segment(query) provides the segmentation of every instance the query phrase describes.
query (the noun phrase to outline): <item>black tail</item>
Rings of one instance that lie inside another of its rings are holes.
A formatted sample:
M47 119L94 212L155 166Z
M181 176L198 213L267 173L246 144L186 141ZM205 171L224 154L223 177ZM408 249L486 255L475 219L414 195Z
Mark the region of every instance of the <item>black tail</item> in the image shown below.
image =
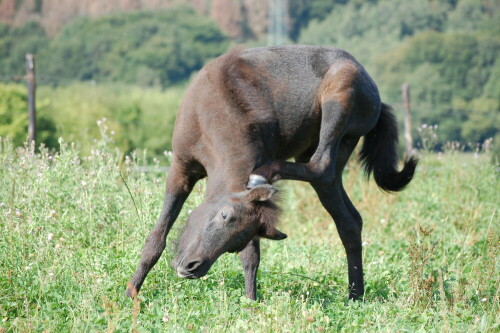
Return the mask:
M398 158L397 154L398 132L397 122L392 112L392 108L386 104L382 104L382 109L377 124L365 137L363 145L360 153L359 160L362 164L368 177L373 172L376 183L382 189L386 191L400 191L412 180L418 160L414 156L407 158L402 171L397 171Z

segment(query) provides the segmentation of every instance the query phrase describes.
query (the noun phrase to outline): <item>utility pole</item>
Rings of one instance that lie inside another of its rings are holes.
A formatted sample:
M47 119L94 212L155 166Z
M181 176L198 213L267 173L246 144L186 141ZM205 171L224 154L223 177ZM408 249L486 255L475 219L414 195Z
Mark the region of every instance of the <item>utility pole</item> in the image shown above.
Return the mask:
M268 0L268 46L282 45L285 41L287 36L287 24L288 2L287 0Z
M406 147L406 152L407 156L411 156L413 153L413 149L412 126L412 122L410 102L410 92L409 85L405 82L402 86L403 111L404 119L404 135Z
M36 92L35 64L35 56L32 54L26 54L26 77L28 89L28 109L29 117L28 134L29 144L35 142L36 136L36 108L35 104Z

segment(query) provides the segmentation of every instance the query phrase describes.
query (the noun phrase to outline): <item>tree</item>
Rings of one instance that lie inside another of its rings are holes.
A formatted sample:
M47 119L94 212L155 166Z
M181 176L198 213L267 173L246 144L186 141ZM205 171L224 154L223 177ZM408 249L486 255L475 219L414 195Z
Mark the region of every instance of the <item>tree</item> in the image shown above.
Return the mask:
M0 24L0 74L5 75L19 75L25 72L25 53L31 53L36 54L46 47L49 40L44 31L36 22L28 22L20 27L12 27L4 24Z
M153 85L159 84L166 86L187 79L192 72L202 67L207 60L224 52L227 47L227 39L211 20L198 14L190 7L181 6L158 12L139 12L124 14L116 14L96 19L80 18L63 29L40 60L45 65L40 68L52 76L82 80L115 81Z

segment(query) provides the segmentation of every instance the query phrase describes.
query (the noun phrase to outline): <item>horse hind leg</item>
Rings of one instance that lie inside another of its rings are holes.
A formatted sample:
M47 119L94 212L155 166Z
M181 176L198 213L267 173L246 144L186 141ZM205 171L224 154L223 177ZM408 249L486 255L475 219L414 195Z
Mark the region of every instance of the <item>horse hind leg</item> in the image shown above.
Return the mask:
M308 163L298 163L276 160L264 165L253 171L252 175L260 176L271 183L281 179L285 179L305 181L312 183L332 183L336 175L335 169L340 143L345 135L351 131L352 121L351 113L355 110L354 83L357 73L357 69L353 64L345 63L332 66L320 85L317 97L321 106L321 122L318 145Z
M349 298L355 300L361 298L364 293L364 287L362 257L362 241L361 237L362 225L362 218L348 197L343 187L341 178L343 170L347 161L359 139L349 138L345 138L342 143L339 152L339 157L336 164L336 173L335 180L332 185L327 183L320 184L318 183L312 184L322 204L332 217L336 225L340 237L346 252L348 265L349 293Z

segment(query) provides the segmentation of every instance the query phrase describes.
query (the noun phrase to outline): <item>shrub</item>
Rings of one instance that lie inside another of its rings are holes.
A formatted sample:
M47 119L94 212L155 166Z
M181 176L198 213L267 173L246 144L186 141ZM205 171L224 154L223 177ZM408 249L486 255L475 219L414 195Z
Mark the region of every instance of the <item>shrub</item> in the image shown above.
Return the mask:
M28 119L27 95L26 88L20 85L10 85L0 84L0 137L9 137L16 146L22 145L27 139ZM57 142L56 130L54 121L50 118L46 112L46 108L42 105L37 111L37 133L36 142L42 142L48 147L57 147Z

